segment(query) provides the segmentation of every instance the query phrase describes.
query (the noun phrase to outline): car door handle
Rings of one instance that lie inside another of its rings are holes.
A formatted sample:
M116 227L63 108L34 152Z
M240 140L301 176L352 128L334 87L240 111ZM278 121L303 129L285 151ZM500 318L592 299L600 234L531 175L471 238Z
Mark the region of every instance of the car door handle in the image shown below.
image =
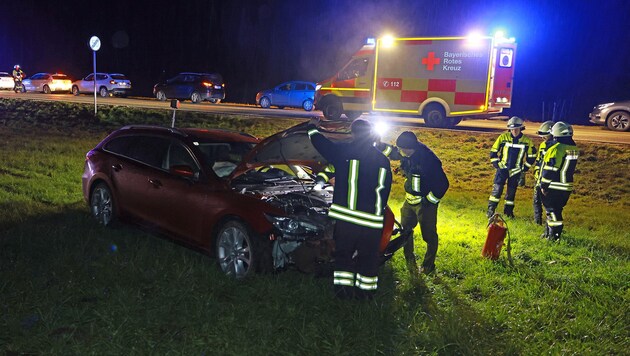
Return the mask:
M160 180L152 178L149 178L148 181L151 184L155 187L158 188L162 186L162 184Z
M120 164L114 164L116 165L112 165L112 169L116 172L120 171L122 169L122 165Z

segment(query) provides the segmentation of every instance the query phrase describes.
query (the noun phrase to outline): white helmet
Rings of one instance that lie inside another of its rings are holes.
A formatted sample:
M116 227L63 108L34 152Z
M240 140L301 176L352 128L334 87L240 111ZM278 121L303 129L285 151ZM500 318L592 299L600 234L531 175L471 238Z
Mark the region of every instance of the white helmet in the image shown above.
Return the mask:
M541 136L547 136L552 134L551 131L554 124L553 121L546 121L542 123L537 132L538 135Z
M510 129L522 128L524 123L524 121L520 118L516 116L514 116L510 118L507 123L507 128Z
M571 125L567 123L563 122L560 121L553 125L551 132L554 137L571 137L573 134L573 129Z

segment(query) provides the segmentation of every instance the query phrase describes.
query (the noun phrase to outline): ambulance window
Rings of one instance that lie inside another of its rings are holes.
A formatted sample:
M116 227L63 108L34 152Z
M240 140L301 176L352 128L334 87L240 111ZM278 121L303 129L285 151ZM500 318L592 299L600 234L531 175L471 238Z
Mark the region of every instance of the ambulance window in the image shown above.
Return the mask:
M343 71L339 73L338 79L342 80L346 80L361 77L366 75L368 67L369 59L367 58L357 58L352 61L345 67Z
M513 49L511 48L501 48L500 50L499 65L501 67L510 67L512 66L513 58Z

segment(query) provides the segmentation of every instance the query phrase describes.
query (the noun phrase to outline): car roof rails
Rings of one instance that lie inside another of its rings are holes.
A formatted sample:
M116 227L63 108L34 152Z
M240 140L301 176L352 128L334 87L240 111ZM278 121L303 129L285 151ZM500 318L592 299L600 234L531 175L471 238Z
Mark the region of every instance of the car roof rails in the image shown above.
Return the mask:
M189 136L184 132L176 128L167 127L154 125L126 125L119 130L147 129L148 129L165 131L185 137Z

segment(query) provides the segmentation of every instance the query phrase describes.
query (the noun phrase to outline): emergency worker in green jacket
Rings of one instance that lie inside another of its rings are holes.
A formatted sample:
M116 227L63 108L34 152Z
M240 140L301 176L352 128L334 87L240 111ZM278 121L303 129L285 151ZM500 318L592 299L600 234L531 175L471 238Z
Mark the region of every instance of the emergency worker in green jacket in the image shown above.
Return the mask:
M514 217L514 201L521 173L528 170L534 162L535 156L532 140L523 134L524 126L524 122L521 118L514 116L508 121L507 126L509 131L502 134L498 137L491 149L490 156L490 160L496 171L493 182L493 186L488 205L487 214L489 218L493 216L498 205L505 185L507 181L507 191L505 197L504 214L508 217Z
M555 241L560 239L564 225L562 212L568 201L573 190L574 176L579 155L579 151L575 143L572 138L573 132L571 125L563 122L558 122L552 126L552 132L555 142L547 150L544 156L540 180L541 193L543 194L542 201L546 211L546 227L542 237Z
M533 164L534 180L533 207L535 224L542 225L542 213L543 209L542 204L542 194L540 190L540 185L539 180L544 156L548 148L554 143L554 139L551 133L551 129L553 125L553 121L546 121L541 124L537 133L543 140L540 144L537 153L534 165Z

